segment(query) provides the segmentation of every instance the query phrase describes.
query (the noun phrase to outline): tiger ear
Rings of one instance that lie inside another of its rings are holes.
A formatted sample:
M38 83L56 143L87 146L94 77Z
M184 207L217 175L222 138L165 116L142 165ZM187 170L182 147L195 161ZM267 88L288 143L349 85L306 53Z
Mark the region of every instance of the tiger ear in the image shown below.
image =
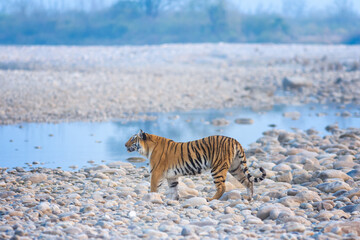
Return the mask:
M140 129L139 134L138 132L138 136L143 140L146 140L146 136L145 132L144 132Z

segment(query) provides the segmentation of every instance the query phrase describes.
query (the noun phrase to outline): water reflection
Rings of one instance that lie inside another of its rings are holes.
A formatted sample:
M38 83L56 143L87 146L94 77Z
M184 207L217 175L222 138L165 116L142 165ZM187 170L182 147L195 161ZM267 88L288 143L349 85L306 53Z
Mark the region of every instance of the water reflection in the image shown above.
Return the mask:
M26 168L41 166L53 168L60 167L67 170L74 166L81 167L90 165L89 161L98 164L114 161L123 161L130 157L141 157L136 153L128 153L124 145L128 138L142 129L147 132L170 138L176 141L189 141L212 135L226 135L237 139L246 147L262 136L262 132L271 129L273 124L278 128L289 130L296 128L303 130L313 128L325 135L325 126L338 122L339 127L343 128L360 126L360 118L353 116L359 112L359 106L347 106L346 110L353 115L345 118L338 115L345 111L335 106L310 105L297 107L275 106L271 111L255 112L248 109L205 110L182 113L168 113L156 114L158 120L133 122L124 124L120 122L88 123L35 124L23 124L21 128L17 125L0 126L0 167L12 167L32 165ZM216 118L224 118L230 122L228 126L214 126L209 122ZM300 113L300 117L297 121L284 117L282 113L296 111ZM235 123L236 118L250 118L254 120L253 124L240 125ZM147 162L133 163L138 166L146 166Z

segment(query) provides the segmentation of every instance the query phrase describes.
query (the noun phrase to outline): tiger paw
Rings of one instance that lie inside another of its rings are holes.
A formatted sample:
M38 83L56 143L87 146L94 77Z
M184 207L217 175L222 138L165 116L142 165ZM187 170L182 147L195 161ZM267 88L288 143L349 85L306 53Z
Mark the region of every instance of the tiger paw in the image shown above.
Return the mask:
M178 194L171 194L169 197L169 199L178 201L180 198Z

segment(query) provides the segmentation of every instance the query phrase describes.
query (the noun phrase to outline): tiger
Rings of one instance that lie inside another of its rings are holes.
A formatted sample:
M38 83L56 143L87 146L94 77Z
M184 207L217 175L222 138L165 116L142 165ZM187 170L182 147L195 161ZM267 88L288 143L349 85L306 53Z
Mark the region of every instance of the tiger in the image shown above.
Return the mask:
M128 152L132 152L136 151L150 160L150 176L151 180L150 187L150 192L157 192L159 185L165 178L170 189L169 193L171 199L179 200L178 187L178 177L184 176L200 174L204 171L211 170L211 174L216 188L216 194L211 198L207 198L208 202L214 199L218 199L225 193L225 183L227 171L233 176L243 185L247 188L247 194L251 201L253 197L254 191L254 182L259 182L265 179L266 175L266 171L261 167L258 169L262 172L262 177L253 177L249 172L244 150L241 145L236 139L224 136L210 136L198 140L187 142L178 142L162 137L144 132L140 129L138 133L132 136L125 144Z

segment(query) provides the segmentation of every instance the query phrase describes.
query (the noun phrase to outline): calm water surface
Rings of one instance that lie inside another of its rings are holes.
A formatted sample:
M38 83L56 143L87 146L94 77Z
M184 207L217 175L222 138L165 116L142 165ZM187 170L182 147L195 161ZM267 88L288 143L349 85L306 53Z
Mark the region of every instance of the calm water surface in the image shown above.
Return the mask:
M0 167L22 167L29 169L36 167L61 168L65 170L71 170L71 166L83 167L115 161L125 161L130 157L141 157L136 153L127 153L124 145L128 138L142 129L146 132L170 138L176 141L189 141L212 135L226 135L237 139L245 148L262 136L262 132L271 129L271 124L275 124L276 128L288 130L295 128L303 130L313 128L319 131L322 135L326 134L325 126L338 122L339 128L360 127L359 106L347 106L343 109L337 106L319 105L307 105L298 107L276 106L271 110L260 112L254 112L249 109L203 110L181 113L164 113L154 114L158 119L154 121L144 121L125 123L117 122L87 123L81 122L77 123L41 124L36 123L0 126ZM209 123L216 118L224 118L231 122L226 126L214 126ZM301 112L301 116L297 121L284 117L282 113L296 111ZM253 118L254 123L250 125L240 125L233 121L238 118ZM353 115L349 117L343 117L338 115L346 111ZM146 166L148 162L136 163L137 166ZM316 116L320 114L327 114L324 116Z

